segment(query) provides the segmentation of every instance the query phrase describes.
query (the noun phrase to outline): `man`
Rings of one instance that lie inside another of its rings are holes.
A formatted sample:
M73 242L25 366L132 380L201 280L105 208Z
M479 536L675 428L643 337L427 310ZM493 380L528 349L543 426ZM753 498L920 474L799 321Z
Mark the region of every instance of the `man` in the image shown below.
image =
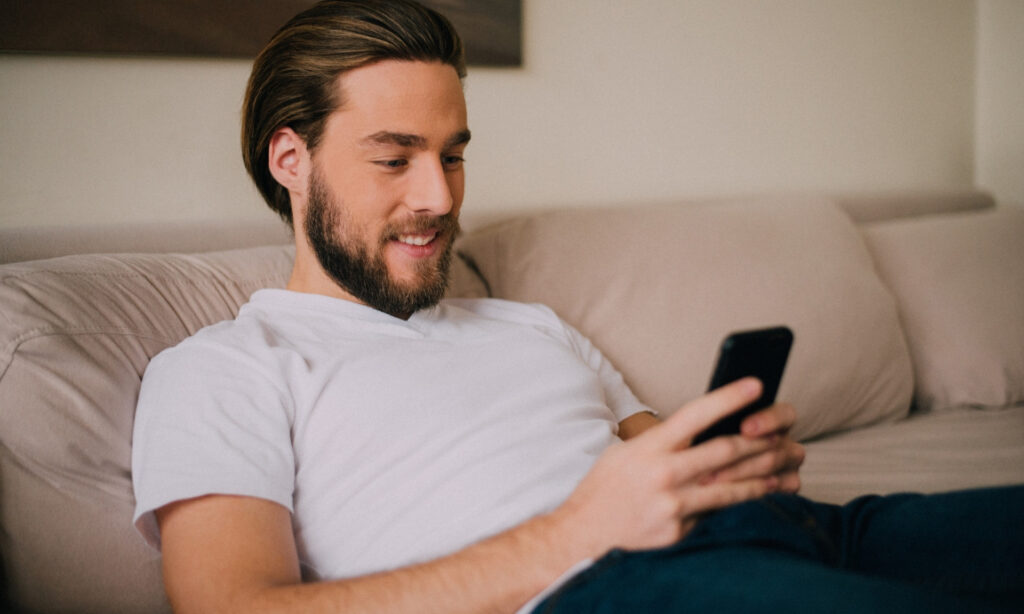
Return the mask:
M834 590L872 588L853 608L880 598L901 610L913 603L980 605L949 594L928 603L924 588L864 579L805 562L806 521L826 509L793 497L763 495L796 492L803 450L785 435L796 417L791 406L776 405L744 421L742 434L689 446L695 433L759 396L760 383L746 379L698 399L661 424L627 389L619 375L589 342L543 307L488 300L442 300L463 195L464 153L470 139L461 81L464 75L461 42L444 18L410 1L333 1L319 4L288 22L256 60L246 97L243 138L246 165L265 198L295 229L296 257L287 289L258 291L234 321L217 324L155 358L147 372L138 407L133 464L139 530L162 549L167 594L180 612L511 612L539 607L572 613L604 602L614 611L655 611L716 600L733 587L695 591L690 567L716 563L706 555L732 557L719 577L737 581L727 566L764 571L764 577L729 607L800 605L800 582L829 579ZM659 576L637 571L652 563ZM827 508L836 519L853 513Z

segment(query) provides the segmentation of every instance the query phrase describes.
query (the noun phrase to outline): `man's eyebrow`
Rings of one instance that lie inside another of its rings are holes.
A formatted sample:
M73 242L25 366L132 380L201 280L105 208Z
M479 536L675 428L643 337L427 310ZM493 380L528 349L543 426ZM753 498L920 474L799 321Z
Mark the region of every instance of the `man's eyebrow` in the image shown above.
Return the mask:
M422 149L426 147L426 139L422 136L411 134L386 131L380 131L366 137L361 141L367 145L396 145L402 147Z
M427 139L419 135L387 131L379 131L362 139L362 143L368 145L395 145L401 147L420 149L427 149ZM468 143L471 136L469 129L458 132L446 141L444 147L446 149L451 147Z
M466 144L471 140L471 132L467 129L458 132L445 143L445 148L448 148Z

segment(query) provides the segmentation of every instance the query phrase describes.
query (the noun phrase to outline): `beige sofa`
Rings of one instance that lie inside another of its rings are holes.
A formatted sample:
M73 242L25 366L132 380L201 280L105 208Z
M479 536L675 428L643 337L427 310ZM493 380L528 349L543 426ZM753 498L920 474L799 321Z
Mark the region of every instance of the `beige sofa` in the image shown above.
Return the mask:
M718 340L731 330L787 323L797 339L780 394L802 412L794 434L808 443L803 492L811 497L838 502L868 492L927 491L1024 481L1024 209L998 208L986 194L968 192L871 195L772 196L623 207L552 210L488 224L467 214L469 232L461 239L453 294L545 302L594 340L620 368L639 396L665 415L705 389ZM231 317L254 289L284 284L291 263L286 234L278 225L233 228L165 227L0 232L0 334L0 548L11 606L34 612L166 612L157 553L147 548L131 526L133 504L129 460L134 403L142 374L150 357L209 323ZM79 255L24 261L68 252ZM82 254L95 250L133 254Z

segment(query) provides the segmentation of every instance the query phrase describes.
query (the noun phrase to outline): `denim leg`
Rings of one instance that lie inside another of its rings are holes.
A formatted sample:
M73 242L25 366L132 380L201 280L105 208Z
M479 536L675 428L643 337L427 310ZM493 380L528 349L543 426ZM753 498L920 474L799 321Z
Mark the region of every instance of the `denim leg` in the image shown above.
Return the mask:
M1019 600L1021 543L1020 513L1024 488L923 497L916 495L862 498L846 506L819 504L794 496L776 495L723 510L705 518L684 540L666 549L640 552L614 551L551 596L534 611L539 613L628 612L793 612L880 613L1024 611ZM999 502L1006 510L991 517L987 508ZM943 541L941 558L931 542ZM993 543L997 536L1009 534L1002 545ZM983 597L969 593L996 591ZM977 568L972 558L985 559ZM951 529L958 537L948 540Z
M932 495L905 494L856 499L821 521L827 531L836 535L842 565L853 570L913 582L945 590L1014 596L1024 612L1024 486L980 489Z
M763 548L730 546L719 549L645 556L641 553L613 552L550 597L535 610L535 614L632 614L636 613L791 614L978 614L1021 611L1007 604L1002 605L977 598L935 591L919 586L848 572L785 553Z

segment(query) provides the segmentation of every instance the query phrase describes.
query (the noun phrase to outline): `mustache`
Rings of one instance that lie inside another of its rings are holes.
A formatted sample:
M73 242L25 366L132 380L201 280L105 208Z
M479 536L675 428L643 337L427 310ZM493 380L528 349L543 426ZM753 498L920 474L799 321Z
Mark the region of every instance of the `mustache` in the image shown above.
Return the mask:
M449 235L453 238L458 237L462 232L458 217L450 213L439 216L424 214L419 214L402 221L388 224L384 230L383 236L387 240L397 239L401 234L423 234L436 231L439 236Z

